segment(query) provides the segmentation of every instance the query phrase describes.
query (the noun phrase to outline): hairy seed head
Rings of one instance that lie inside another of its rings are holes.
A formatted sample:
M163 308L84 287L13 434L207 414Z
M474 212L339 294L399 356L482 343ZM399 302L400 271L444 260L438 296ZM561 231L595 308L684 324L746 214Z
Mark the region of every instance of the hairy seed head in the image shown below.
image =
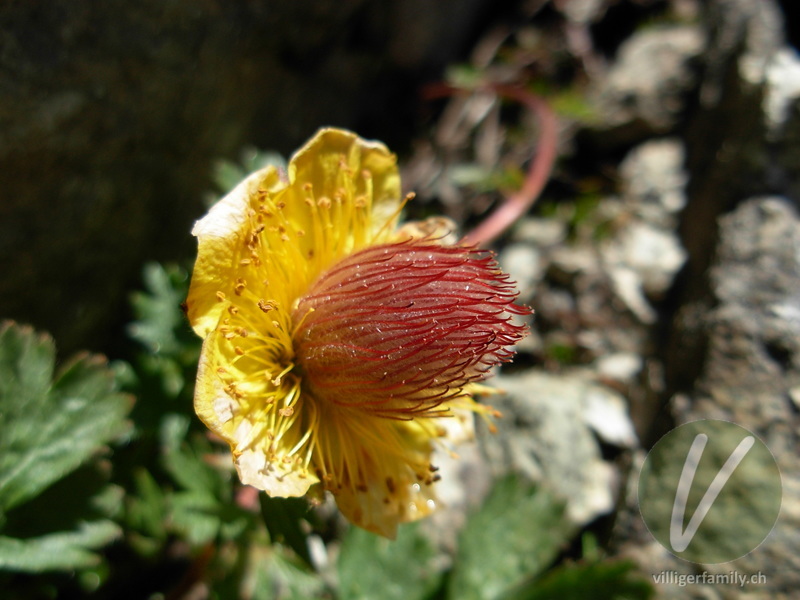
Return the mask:
M517 293L489 253L464 246L443 246L419 240L370 247L350 255L320 276L294 310L296 361L302 371L306 389L316 400L401 420L447 412L446 401L462 395L466 384L482 379L491 366L511 359L511 347L526 334L526 327L510 322L514 314L528 314L529 310L514 303Z

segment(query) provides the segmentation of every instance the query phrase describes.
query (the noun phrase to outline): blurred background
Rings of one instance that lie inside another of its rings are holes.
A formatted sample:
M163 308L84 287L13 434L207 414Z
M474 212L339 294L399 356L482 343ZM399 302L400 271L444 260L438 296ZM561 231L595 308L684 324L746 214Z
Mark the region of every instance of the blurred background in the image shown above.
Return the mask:
M0 589L2 598L722 598L791 598L800 587L800 468L797 461L800 406L800 29L787 0L422 0L38 1L4 1L0 9L0 319L9 320L0 331ZM532 334L493 384L508 392L494 403L504 414L497 435L482 431L440 484L448 509L389 543L346 526L329 506L255 498L235 480L227 450L208 438L191 410L192 387L199 345L180 313L195 249L190 227L235 181L260 165L285 159L321 126L341 126L386 143L399 156L405 189L417 191L408 216L448 215L466 232L521 183L540 146L540 124L524 108L484 90L487 84L517 84L545 101L558 116L558 160L538 204L492 246L536 313ZM733 563L704 567L674 558L655 542L640 519L636 497L636 478L647 450L671 427L703 417L735 421L764 439L781 468L785 496L778 523L762 547ZM652 575L666 570L766 573L766 584L749 587L655 585ZM433 98L441 82L464 92Z

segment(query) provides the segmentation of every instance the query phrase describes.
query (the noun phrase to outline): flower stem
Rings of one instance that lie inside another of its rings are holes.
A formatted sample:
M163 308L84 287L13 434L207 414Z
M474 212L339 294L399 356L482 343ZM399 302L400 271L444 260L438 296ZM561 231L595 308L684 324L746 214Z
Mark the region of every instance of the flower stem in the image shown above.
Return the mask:
M514 100L525 106L536 116L540 131L540 141L536 153L531 162L521 188L504 199L502 203L475 228L464 236L462 243L473 245L486 245L498 237L532 206L541 193L552 171L556 156L558 130L556 116L544 100L520 87L502 84L489 84L480 89L488 89L500 96ZM426 89L426 97L430 99L449 96L464 91L445 84L437 84Z

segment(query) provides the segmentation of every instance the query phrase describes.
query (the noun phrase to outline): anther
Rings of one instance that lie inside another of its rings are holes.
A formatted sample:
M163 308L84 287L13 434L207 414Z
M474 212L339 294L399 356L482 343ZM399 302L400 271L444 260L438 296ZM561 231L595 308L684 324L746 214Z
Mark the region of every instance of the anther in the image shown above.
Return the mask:
M277 307L273 301L267 301L263 299L260 299L257 304L258 307L262 312L267 313L275 309Z

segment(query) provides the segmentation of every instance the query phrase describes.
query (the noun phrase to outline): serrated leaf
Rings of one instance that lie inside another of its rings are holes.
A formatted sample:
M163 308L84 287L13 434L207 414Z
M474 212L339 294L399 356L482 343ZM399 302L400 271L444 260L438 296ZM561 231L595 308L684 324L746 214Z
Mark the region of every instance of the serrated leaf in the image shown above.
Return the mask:
M183 269L175 265L163 266L155 261L144 265L143 276L146 290L132 294L131 301L137 320L129 325L128 331L132 337L141 343L153 353L165 355L175 354L180 346L176 331L186 324L179 306L185 297L188 286L188 273Z
M170 525L193 544L200 545L216 539L233 540L240 536L256 517L233 503L230 472L218 470L203 460L212 450L206 439L196 435L186 440L190 422L186 416L171 414L164 418L160 433L162 449L162 463L166 471L181 489L167 495Z
M634 563L627 561L609 561L563 566L549 573L542 579L515 591L507 597L507 600L582 600L587 597L596 600L648 600L654 596L654 588L648 581L636 572Z
M146 352L140 352L135 361L135 372L129 373L126 379L128 386L139 394L152 399L147 405L139 406L136 417L137 424L142 428L155 427L166 409L174 411L178 407L184 407L188 410L191 405L187 396L191 389L189 382L194 379L202 341L191 329L181 309L181 304L188 290L189 278L187 270L175 264L162 265L154 262L143 266L144 290L131 295L131 303L136 320L127 327L128 335L143 346ZM157 399L170 400L179 399L180 404L171 405Z
M160 433L162 449L162 461L165 469L176 482L184 489L206 494L213 497L220 495L223 482L217 472L202 460L203 449L197 450L185 442L190 424L189 418L183 415L171 414L165 416L161 424ZM205 448L206 453L211 448Z
M69 570L94 566L100 562L100 558L91 551L100 548L114 540L120 533L119 527L113 522L105 520L83 524L77 531L51 534L23 540L0 536L0 569L5 569L35 573L52 570Z
M124 491L121 487L109 483L110 475L110 463L104 460L92 460L83 464L77 469L49 486L35 497L15 507L6 513L6 521L0 528L1 535L23 539L34 538L56 532L66 532L75 529L82 523L100 520L112 519L118 514Z
M536 488L512 475L497 482L480 510L469 518L460 536L457 556L448 591L450 600L496 600L525 581L539 574L552 562L571 535L574 529L564 516L563 504L542 488Z
M165 540L167 533L164 523L167 513L167 502L165 493L149 472L142 468L138 468L133 474L135 493L129 495L127 499L126 516L125 516L128 527L136 531L158 540Z
M311 570L289 551L279 544L270 544L263 527L254 537L247 553L245 566L238 597L244 600L308 600L315 598L328 597L323 595L326 587L322 578Z
M174 527L183 533L188 541L195 545L200 545L214 540L220 531L221 523L219 501L212 496L194 492L177 492L172 498L172 523Z
M305 521L310 517L309 504L305 498L296 498L270 497L263 493L259 493L259 500L260 510L263 521L272 540L286 545L292 548L298 556L309 564L311 560L304 530Z
M131 398L116 391L114 375L101 357L82 355L66 365L51 382L55 360L55 347L51 338L36 334L29 328L5 322L0 329L0 512L4 512L34 497L54 482L73 471L106 444L122 435L129 428L125 418L132 405Z
M340 597L355 600L424 600L440 587L443 575L441 563L437 560L438 554L420 530L419 522L399 528L397 540L392 541L352 526L343 541L338 562L340 586Z

